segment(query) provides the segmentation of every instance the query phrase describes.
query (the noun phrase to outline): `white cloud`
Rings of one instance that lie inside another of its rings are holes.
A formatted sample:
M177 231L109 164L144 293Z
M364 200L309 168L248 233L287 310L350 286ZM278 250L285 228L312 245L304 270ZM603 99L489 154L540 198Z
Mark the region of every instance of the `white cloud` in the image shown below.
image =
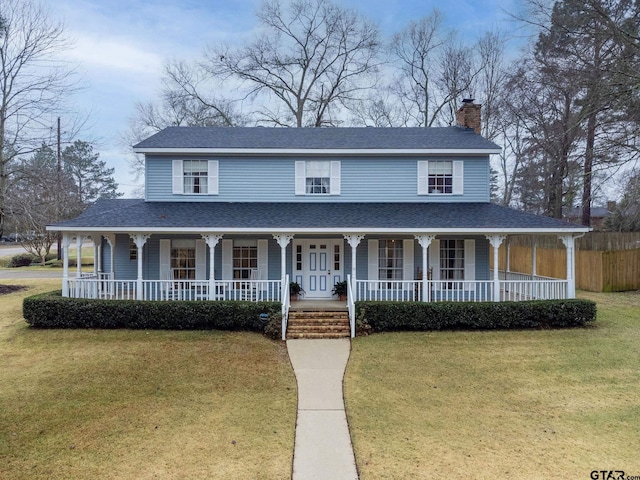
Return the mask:
M140 73L156 75L160 72L163 64L163 58L156 53L139 48L129 40L115 37L109 38L101 38L80 33L75 35L76 39L76 47L68 52L69 57L74 61L79 63L89 70L96 68L110 70L116 70L120 72Z

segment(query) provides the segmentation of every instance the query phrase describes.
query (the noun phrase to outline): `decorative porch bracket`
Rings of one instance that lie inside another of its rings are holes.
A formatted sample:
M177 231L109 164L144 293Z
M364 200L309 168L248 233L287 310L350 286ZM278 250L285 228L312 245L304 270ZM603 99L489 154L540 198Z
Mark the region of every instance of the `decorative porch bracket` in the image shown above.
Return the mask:
M69 256L68 257L70 242L71 244L72 237L66 233L63 233L61 247L62 247L63 265L62 297L69 297Z
M566 250L566 269L567 291L567 298L575 298L575 237L572 235L559 236L559 237L565 246Z
M493 248L494 259L493 280L494 285L493 300L497 302L500 301L500 292L499 269L499 248L502 243L505 239L507 235L485 235L488 240Z
M361 241L364 237L364 235L348 235L343 235L345 239L348 243L351 248L351 280L352 284L351 287L351 291L355 293L356 279L356 258L357 248Z
M281 277L283 282L285 281L286 275L286 247L291 241L294 237L293 235L285 235L273 234L273 237L277 242L281 249ZM284 284L283 285L283 292L284 290Z
M428 287L428 248L433 240L435 239L435 235L415 235L415 238L422 247L422 296L421 300L424 302L430 301L430 290Z
M137 289L136 296L137 300L143 300L143 286L142 269L143 260L142 255L144 246L147 241L151 236L150 234L130 234L130 237L134 242L137 248Z
M209 284L209 292L208 296L209 300L215 300L215 271L214 267L215 253L215 248L216 246L222 238L222 235L206 234L201 234L201 236L205 241L209 248L210 261Z

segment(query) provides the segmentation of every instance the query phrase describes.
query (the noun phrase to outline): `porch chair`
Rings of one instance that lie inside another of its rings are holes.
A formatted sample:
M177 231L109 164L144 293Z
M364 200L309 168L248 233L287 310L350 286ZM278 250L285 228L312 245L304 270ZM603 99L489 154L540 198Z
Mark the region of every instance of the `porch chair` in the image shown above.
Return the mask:
M262 286L256 281L262 280L262 272L258 269L252 269L250 273L251 287L250 292L250 296L249 300L256 301L261 300L262 294Z
M176 292L175 289L174 277L174 273L173 269L167 268L161 270L160 274L161 284L161 300L171 300L175 299Z

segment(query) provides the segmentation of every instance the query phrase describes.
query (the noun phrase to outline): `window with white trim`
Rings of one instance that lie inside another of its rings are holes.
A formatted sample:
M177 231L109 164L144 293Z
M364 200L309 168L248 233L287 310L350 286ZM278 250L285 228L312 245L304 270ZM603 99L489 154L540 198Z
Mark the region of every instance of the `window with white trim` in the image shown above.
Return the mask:
M218 195L218 161L214 160L199 160L191 159L189 160L173 160L172 164L173 176L173 185L172 190L174 194L197 195Z
M465 244L464 240L458 239L444 239L440 241L440 280L446 281L449 280L453 281L446 284L446 288L462 288L462 282L465 278L465 264L464 260L465 254Z
M463 174L464 162L456 160L431 160L427 161L418 161L418 180L417 191L418 195L459 195L463 194Z
M174 239L171 243L171 253L170 262L173 273L173 278L183 280L192 279L196 279L196 244L195 240L187 239Z
M295 161L295 195L340 195L341 169L341 161L334 161L311 160L309 161Z
M453 193L453 163L450 161L430 161L428 165L428 174L427 178L428 184L428 194L449 194Z
M183 193L202 194L208 194L208 162L203 160L183 160Z
M379 240L378 247L378 280L403 280L403 241L401 240L387 239L389 240Z
M251 271L258 269L258 249L256 240L235 240L233 244L233 279L251 279Z

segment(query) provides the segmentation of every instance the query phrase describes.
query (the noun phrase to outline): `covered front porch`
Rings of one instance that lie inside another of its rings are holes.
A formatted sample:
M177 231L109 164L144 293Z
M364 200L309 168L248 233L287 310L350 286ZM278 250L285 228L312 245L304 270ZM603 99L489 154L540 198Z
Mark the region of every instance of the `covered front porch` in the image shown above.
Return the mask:
M64 259L62 287L63 296L88 299L166 301L264 301L282 303L283 332L291 306L290 281L298 282L305 291L298 303L336 299L332 292L335 283L347 281L346 304L353 334L355 330L355 301L476 302L571 298L575 297L574 264L574 235L560 235L567 249L567 278L557 279L538 276L535 272L512 272L499 268L498 249L509 236L505 234L449 233L422 235L364 233L335 235L274 233L269 236L259 233L249 235L203 233L199 235L149 232L130 233L64 232L62 245ZM70 271L68 250L74 241L80 260L84 241L90 237L94 242L94 272Z

